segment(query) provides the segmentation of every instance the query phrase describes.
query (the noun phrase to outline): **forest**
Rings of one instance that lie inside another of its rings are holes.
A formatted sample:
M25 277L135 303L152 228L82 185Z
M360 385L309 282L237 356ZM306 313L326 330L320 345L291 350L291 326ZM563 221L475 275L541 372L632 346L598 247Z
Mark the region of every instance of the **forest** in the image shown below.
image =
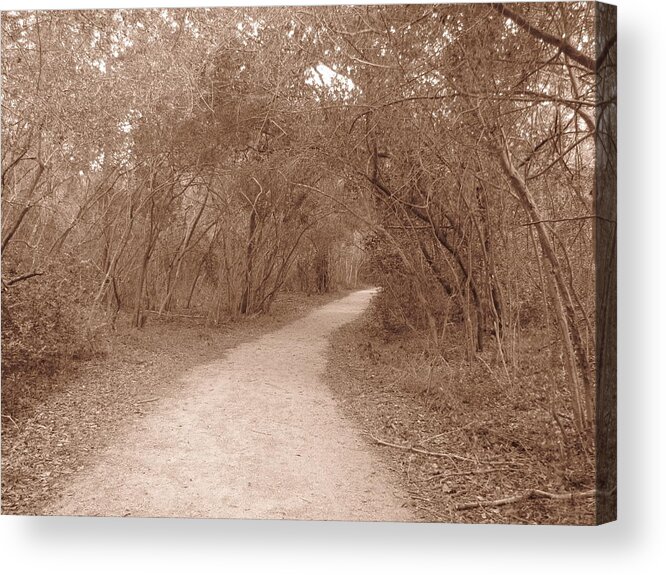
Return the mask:
M353 414L370 417L373 437L396 457L397 467L419 467L430 517L472 521L594 522L614 507L614 463L600 469L597 454L613 450L614 430L597 429L608 399L600 404L599 378L614 376L614 326L616 40L614 14L597 3L345 6L10 12L2 13L2 386L3 464L22 419L55 383L109 353L109 341L194 324L210 331L274 314L284 297L315 297L368 286L380 288L367 314L333 339L334 388L342 388L351 367L365 376L342 394ZM511 459L501 491L495 468L455 468L446 482L426 476L430 452L465 450L465 459ZM423 436L440 431L449 444L423 443ZM370 373L378 388L363 395ZM13 475L4 471L3 494ZM394 447L421 445L416 452Z

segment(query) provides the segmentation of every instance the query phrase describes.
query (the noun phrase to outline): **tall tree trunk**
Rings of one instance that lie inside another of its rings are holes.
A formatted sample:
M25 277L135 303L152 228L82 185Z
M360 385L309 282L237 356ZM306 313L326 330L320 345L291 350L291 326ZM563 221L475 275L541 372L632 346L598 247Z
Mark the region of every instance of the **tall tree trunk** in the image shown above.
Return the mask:
M144 323L143 310L143 300L148 266L152 250L152 243L150 238L141 262L138 280L135 293L135 304L132 319L132 326L136 328L142 328Z
M197 266L195 275L190 287L187 300L186 307L188 309L190 308L194 292L202 271L204 263L207 261L211 254L212 250L217 238L219 230L216 223L216 228L213 234L213 237L206 252L199 262Z
M155 204L153 199L150 200L151 205L149 213L149 226L146 245L141 262L135 296L135 305L132 320L133 327L138 328L143 327L145 319L143 315L143 302L148 268L153 250L158 239L159 231L156 226L155 217Z
M527 185L511 162L506 146L500 153L501 165L512 187L532 221L531 225L535 227L544 256L548 262L555 286L553 297L558 298L556 304L563 317L558 320L565 343L570 339L571 345L565 345L565 353L573 353L574 357L567 360L577 366L580 379L583 385L583 393L584 401L582 421L583 428L588 429L593 420L594 403L592 389L591 370L576 317L573 301L566 281L554 249L549 237L549 228L538 208Z
M192 223L186 230L185 236L181 242L175 261L176 265L176 270L173 278L171 278L171 271L174 261L169 268L168 274L169 278L166 293L159 308L158 315L162 315L169 306L171 302L173 292L178 282L185 254L191 240L192 236L206 206L208 195L206 196Z
M246 252L246 263L244 289L240 304L240 313L245 315L251 312L252 308L252 284L253 276L254 248L255 234L257 225L256 218L256 210L253 208L250 215L248 237Z

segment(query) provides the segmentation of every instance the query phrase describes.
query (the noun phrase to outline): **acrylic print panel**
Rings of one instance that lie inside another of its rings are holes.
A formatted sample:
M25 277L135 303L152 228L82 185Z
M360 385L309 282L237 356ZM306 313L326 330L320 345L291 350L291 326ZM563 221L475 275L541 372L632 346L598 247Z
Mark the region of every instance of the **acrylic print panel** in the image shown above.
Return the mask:
M523 3L2 12L2 513L11 514L550 524L597 524L615 519L615 353L616 8L598 3Z

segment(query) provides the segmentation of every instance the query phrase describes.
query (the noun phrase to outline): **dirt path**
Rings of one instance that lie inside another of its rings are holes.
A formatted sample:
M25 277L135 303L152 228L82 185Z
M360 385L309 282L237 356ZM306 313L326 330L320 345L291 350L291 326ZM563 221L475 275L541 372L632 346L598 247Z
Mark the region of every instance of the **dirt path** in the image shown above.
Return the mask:
M187 374L188 383L179 397L161 400L154 410L99 456L97 463L74 478L60 500L44 511L50 515L148 516L362 520L411 520L413 515L403 506L407 500L350 421L342 416L320 375L324 368L327 336L335 329L357 317L366 307L374 291L365 289L318 309L307 317L231 351L224 360L195 369Z

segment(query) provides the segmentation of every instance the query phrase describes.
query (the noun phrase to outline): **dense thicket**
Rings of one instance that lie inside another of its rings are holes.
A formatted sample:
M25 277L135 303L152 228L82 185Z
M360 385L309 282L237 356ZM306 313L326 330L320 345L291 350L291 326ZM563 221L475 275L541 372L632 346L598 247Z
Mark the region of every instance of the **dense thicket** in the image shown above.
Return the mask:
M489 347L495 354L494 370L510 386L516 351L521 345L550 346L551 384L566 398L552 412L567 411L582 442L590 442L594 408L595 290L594 239L595 148L615 135L597 131L597 118L614 107L614 93L597 105L595 97L604 68L612 64L614 39L595 34L595 4L395 6L8 13L3 15L2 200L3 312L3 371L83 353L94 331L112 327L121 319L140 329L151 316L196 312L216 324L229 317L268 311L280 290L326 291L366 280L383 288L376 310L386 331L427 330L429 351L436 354L452 331L463 336L468 362Z

